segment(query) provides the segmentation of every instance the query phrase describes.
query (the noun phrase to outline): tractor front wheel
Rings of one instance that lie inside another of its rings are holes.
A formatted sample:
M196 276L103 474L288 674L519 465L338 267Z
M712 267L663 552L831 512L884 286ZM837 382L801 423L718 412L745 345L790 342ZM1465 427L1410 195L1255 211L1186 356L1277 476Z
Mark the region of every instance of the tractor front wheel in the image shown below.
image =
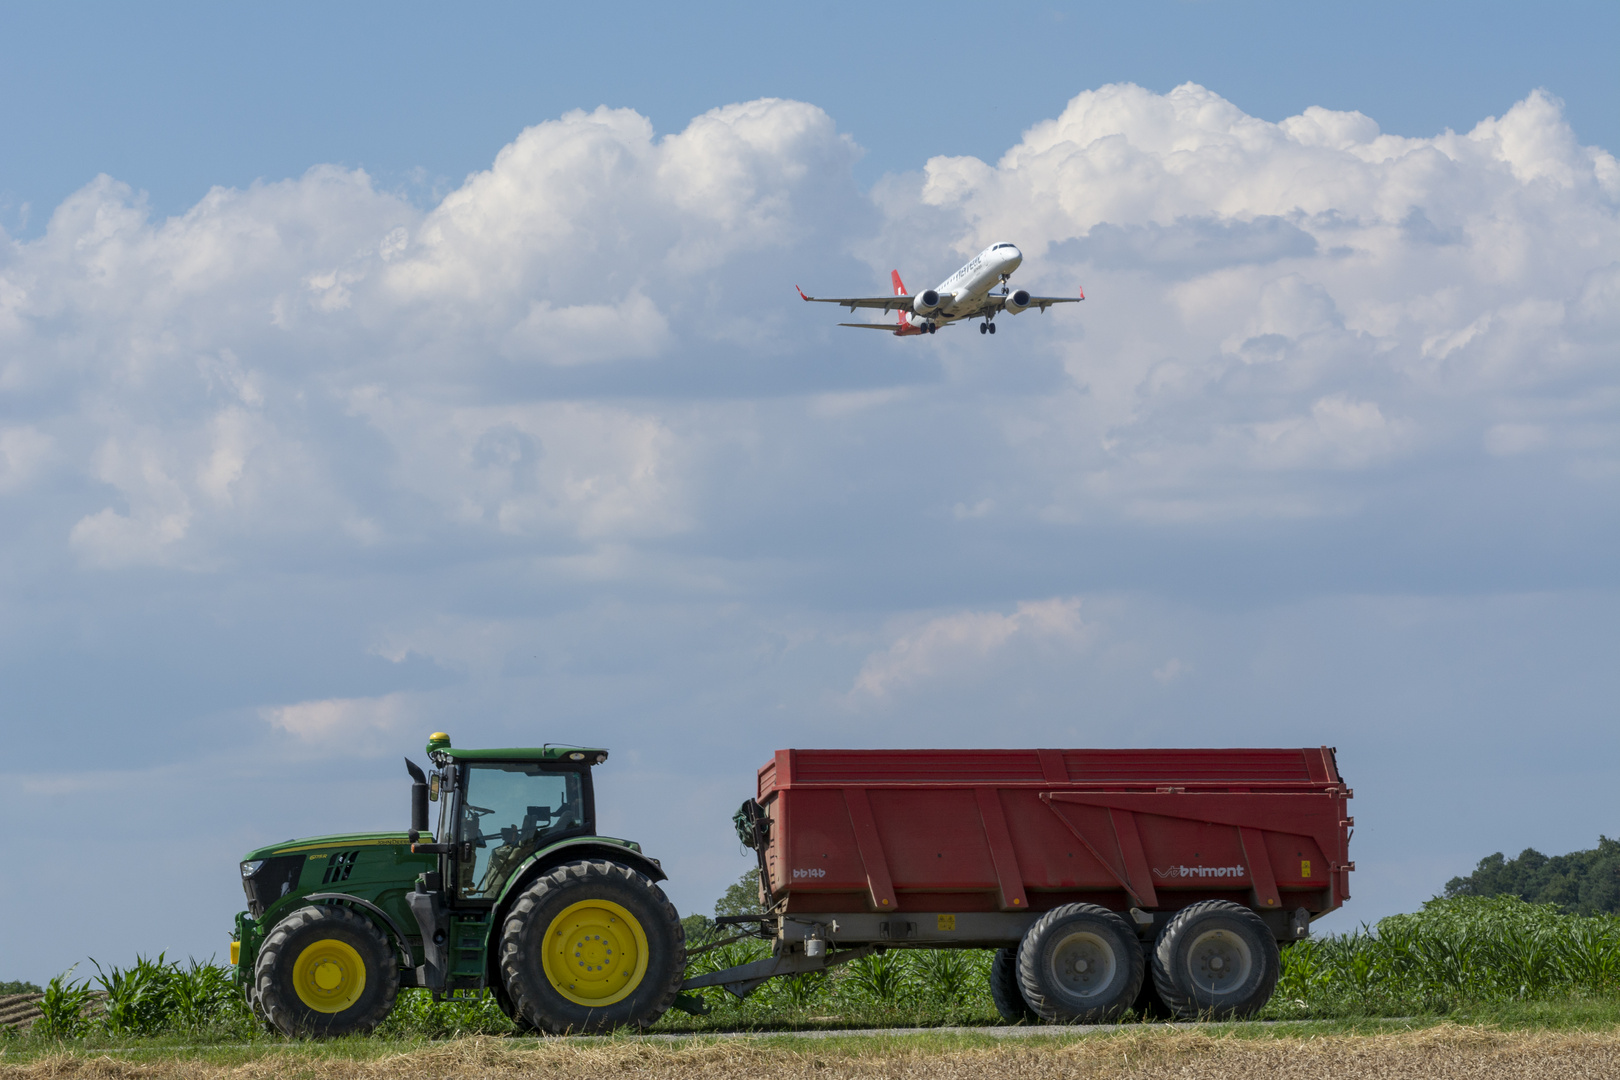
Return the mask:
M619 1027L644 1028L655 1022L673 1003L684 977L685 941L678 915L657 885L640 872L606 861L580 861L562 865L530 884L512 904L501 928L498 959L501 978L518 1020L553 1034L607 1031Z
M269 932L261 946L254 971L254 995L267 1023L288 1036L334 1036L369 1033L392 1009L399 987L399 965L386 938L367 918L345 908L308 906L292 912Z

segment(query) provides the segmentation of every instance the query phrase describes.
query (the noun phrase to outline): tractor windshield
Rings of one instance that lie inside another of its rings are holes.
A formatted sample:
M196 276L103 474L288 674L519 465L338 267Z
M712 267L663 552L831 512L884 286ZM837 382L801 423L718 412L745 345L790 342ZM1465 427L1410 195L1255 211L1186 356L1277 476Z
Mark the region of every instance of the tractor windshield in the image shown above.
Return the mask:
M508 877L529 854L586 826L585 782L581 770L563 770L532 763L478 763L467 766L459 809L459 855L456 870L457 891L465 898L496 898Z

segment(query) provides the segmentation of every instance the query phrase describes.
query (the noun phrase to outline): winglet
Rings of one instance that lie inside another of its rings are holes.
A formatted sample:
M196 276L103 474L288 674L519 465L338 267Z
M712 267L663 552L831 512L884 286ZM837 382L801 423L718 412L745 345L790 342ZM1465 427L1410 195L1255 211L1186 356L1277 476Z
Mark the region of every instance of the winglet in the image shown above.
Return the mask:
M1078 290L1080 293L1079 299L1083 301L1085 299L1085 295L1082 287Z
M812 299L805 294L804 294L801 288L796 285L795 287L799 294L803 300L808 301Z

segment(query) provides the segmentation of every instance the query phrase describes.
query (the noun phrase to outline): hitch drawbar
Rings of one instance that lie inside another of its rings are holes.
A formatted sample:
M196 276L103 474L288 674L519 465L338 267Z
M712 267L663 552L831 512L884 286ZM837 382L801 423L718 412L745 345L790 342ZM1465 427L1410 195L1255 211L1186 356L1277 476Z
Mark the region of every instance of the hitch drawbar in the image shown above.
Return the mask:
M864 946L841 950L830 956L826 953L824 941L814 940L797 944L779 955L690 978L683 982L681 990L686 991L717 985L741 999L746 997L771 978L825 970L870 954L875 946ZM812 951L812 946L823 946Z

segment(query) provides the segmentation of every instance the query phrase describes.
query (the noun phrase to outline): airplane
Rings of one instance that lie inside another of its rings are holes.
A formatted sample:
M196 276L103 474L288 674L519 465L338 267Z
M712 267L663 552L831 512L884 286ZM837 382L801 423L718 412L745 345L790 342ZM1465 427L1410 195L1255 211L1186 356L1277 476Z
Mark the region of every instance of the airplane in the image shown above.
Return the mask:
M979 333L995 333L994 317L1003 311L1014 315L1034 306L1044 313L1052 304L1083 301L1084 294L1074 298L1033 296L1025 290L1010 291L1009 278L1022 262L1022 252L1012 243L1001 242L986 248L937 287L913 296L908 294L897 270L892 272L893 296L846 298L822 298L810 296L795 286L804 301L834 303L850 309L868 308L899 312L897 324L875 323L839 323L843 326L882 330L899 337L935 333L939 327L967 319L983 318ZM1003 287L999 294L990 291L998 281Z

